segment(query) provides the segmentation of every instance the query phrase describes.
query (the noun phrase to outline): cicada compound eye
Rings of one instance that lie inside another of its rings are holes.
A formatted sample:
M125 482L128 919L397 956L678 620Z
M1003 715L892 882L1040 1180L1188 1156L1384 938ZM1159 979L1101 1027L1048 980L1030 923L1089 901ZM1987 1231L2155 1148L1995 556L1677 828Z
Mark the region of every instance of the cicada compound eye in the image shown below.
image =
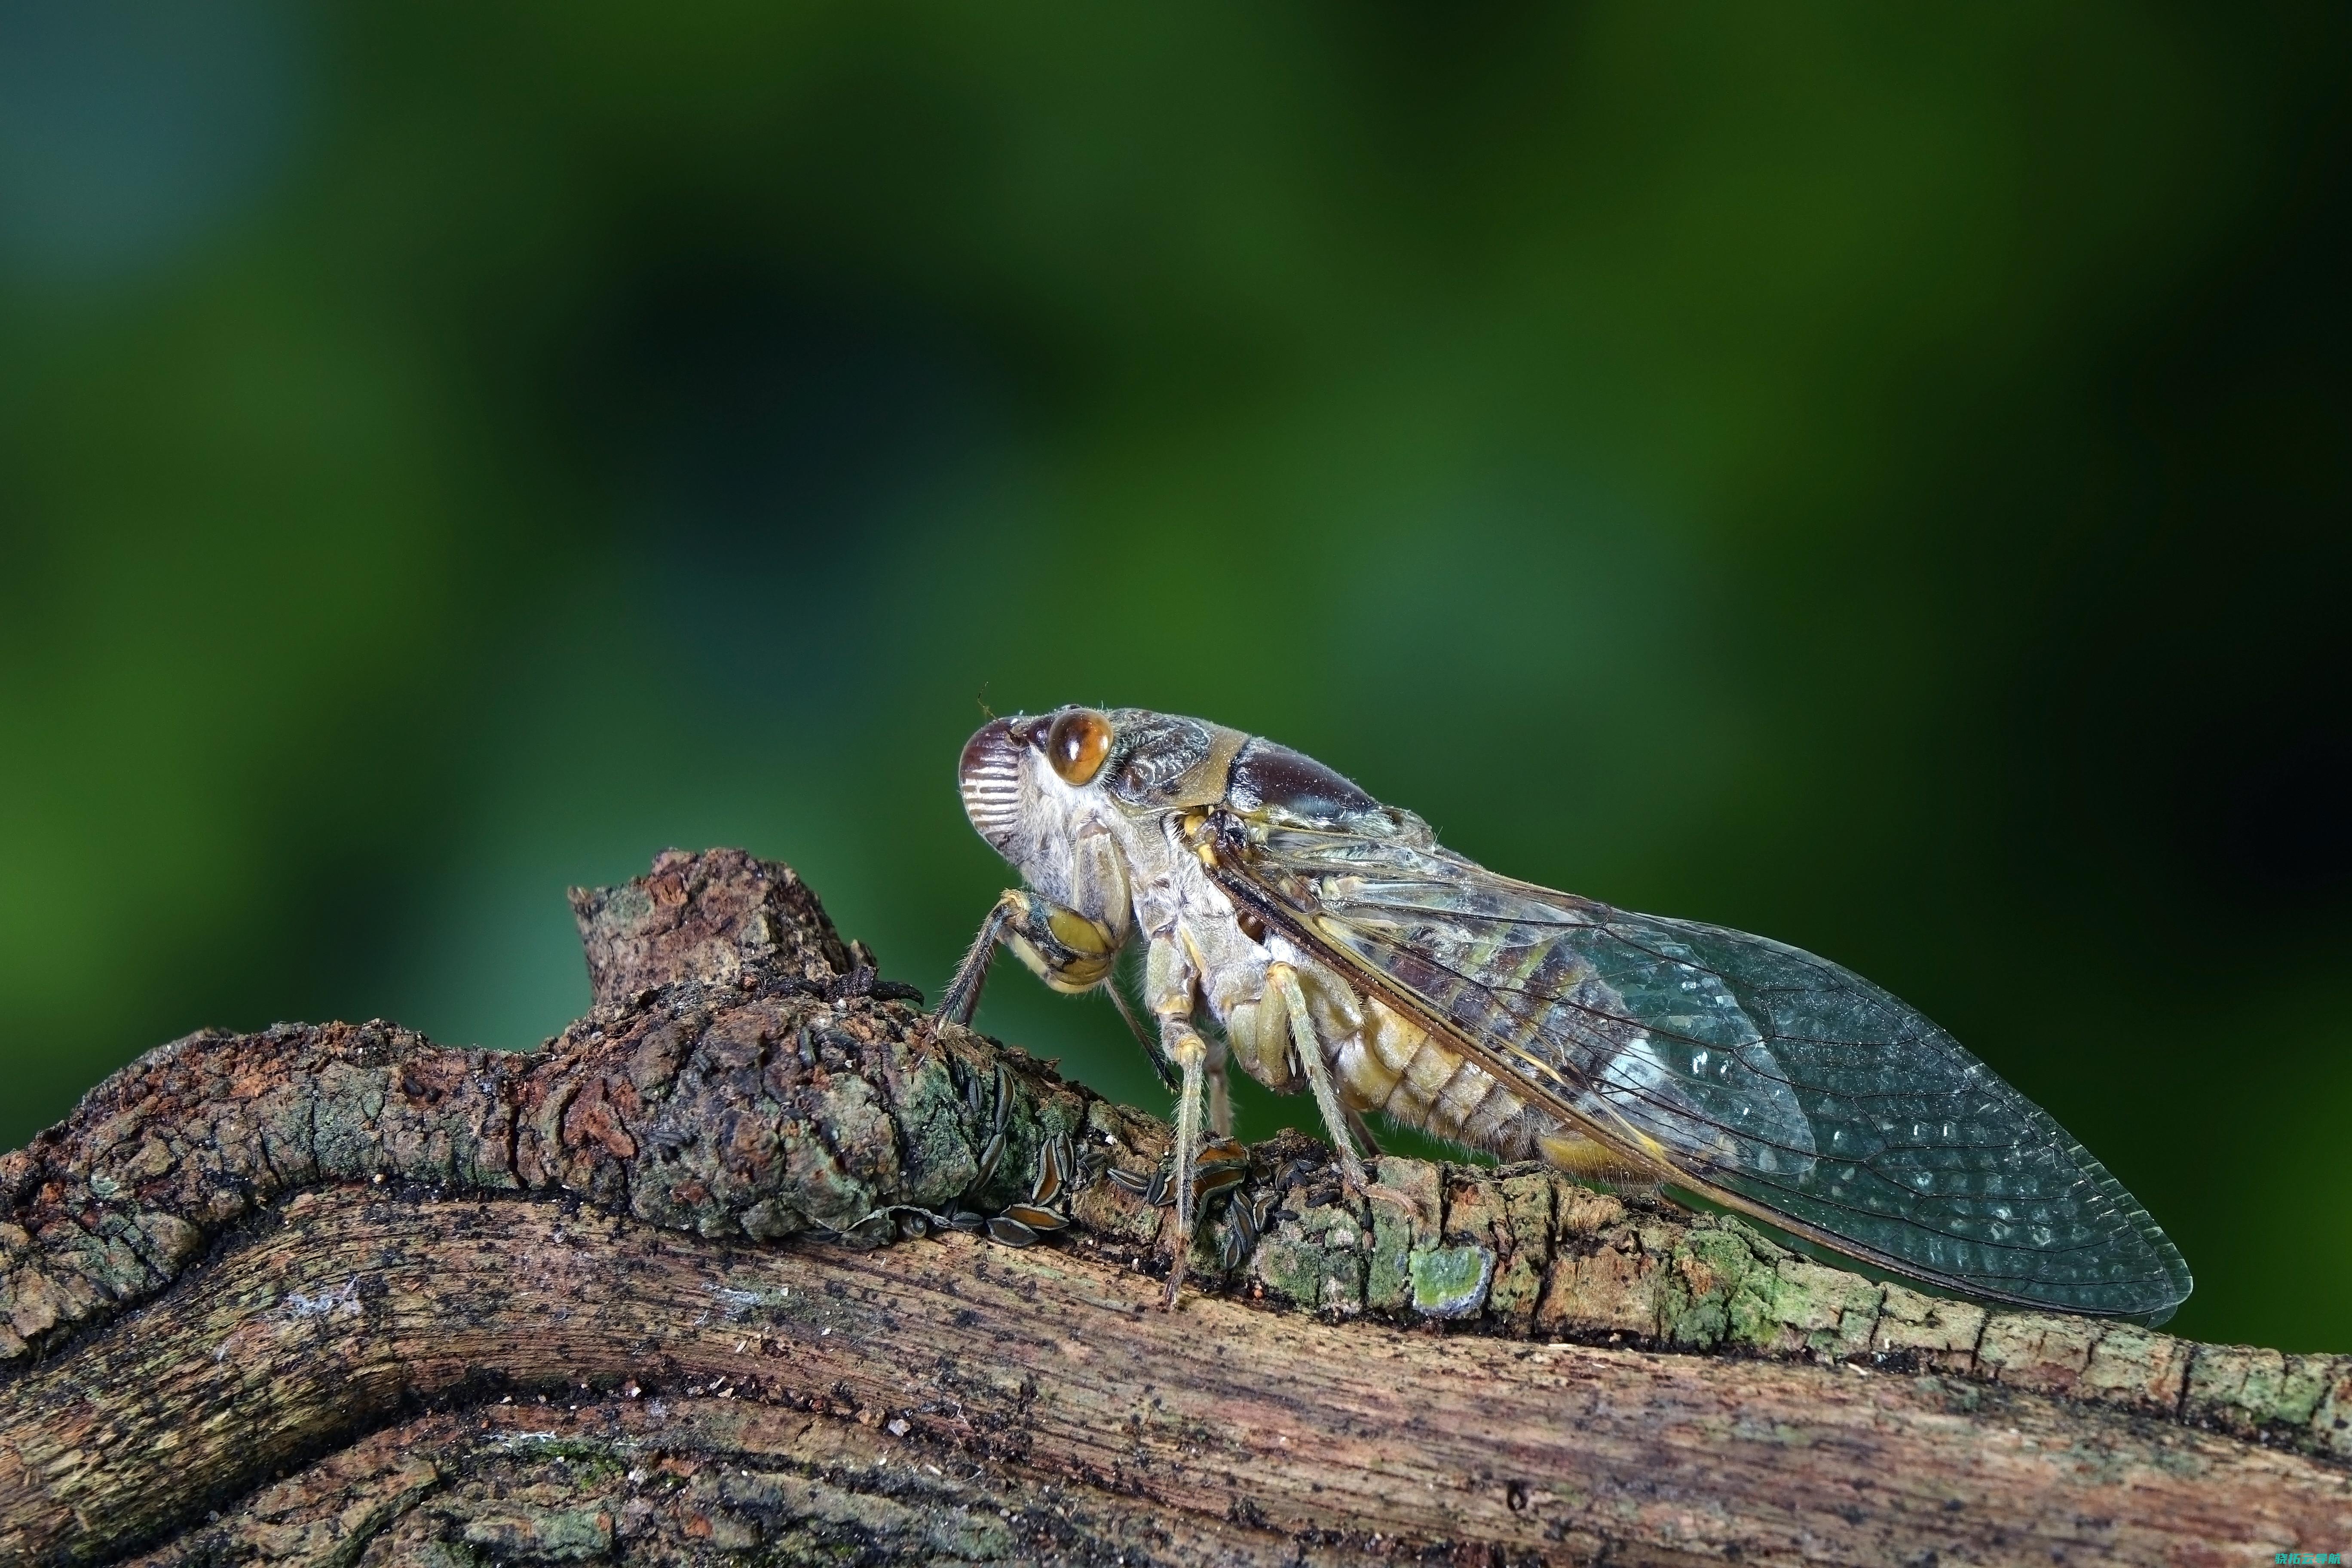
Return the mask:
M1104 715L1090 710L1077 709L1063 712L1055 719L1046 737L1046 754L1055 773L1069 785L1083 785L1093 780L1101 769L1110 749L1111 728Z

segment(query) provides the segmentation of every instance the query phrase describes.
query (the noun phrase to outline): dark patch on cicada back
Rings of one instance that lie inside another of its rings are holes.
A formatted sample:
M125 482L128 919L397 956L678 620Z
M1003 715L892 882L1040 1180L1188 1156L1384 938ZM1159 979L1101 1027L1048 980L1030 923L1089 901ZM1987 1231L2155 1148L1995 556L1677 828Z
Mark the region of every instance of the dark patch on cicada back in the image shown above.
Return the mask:
M1352 783L1310 757L1263 738L1247 741L1236 756L1225 797L1231 808L1247 815L1270 806L1304 819L1319 821L1351 816L1374 808L1378 803Z

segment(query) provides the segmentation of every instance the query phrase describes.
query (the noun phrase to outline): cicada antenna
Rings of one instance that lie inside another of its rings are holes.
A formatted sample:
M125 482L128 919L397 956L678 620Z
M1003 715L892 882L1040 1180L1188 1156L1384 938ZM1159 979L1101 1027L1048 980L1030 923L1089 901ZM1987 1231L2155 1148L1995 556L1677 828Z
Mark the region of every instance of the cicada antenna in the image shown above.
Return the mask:
M985 700L985 696L989 682L983 682L982 686L975 695L975 701L985 718L992 721L998 717Z

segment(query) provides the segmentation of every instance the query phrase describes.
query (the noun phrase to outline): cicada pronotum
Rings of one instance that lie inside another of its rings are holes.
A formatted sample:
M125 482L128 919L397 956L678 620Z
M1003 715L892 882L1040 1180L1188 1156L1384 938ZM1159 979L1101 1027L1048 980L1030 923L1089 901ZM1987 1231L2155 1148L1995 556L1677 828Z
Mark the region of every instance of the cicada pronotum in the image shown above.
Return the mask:
M1366 1190L1367 1111L1509 1161L1538 1160L1591 1180L1678 1188L1867 1263L1951 1290L2006 1302L2162 1321L2189 1295L2192 1280L2179 1252L2123 1186L2059 1124L1915 1009L1854 973L1795 948L1717 926L1638 914L1496 875L1440 847L1427 826L1293 750L1217 725L1145 710L1068 709L991 721L965 746L960 781L969 819L1028 884L1002 897L945 996L942 1014L967 1021L999 942L1058 991L1103 987L1124 947L1141 942L1149 1025L1129 1019L1178 1093L1175 1299L1196 1205L1193 1166L1206 1133L1230 1131L1226 1075L1232 1060L1276 1092L1311 1091L1350 1187Z

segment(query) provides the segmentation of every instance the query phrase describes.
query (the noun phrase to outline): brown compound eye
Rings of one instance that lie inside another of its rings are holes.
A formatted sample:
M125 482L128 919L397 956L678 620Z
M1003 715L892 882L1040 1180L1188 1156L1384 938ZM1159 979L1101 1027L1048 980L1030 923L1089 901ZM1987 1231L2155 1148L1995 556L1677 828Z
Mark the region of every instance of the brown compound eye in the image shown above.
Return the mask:
M1080 709L1063 712L1055 719L1046 738L1046 754L1058 776L1074 786L1087 784L1098 773L1110 749L1111 732L1108 721L1097 711Z

